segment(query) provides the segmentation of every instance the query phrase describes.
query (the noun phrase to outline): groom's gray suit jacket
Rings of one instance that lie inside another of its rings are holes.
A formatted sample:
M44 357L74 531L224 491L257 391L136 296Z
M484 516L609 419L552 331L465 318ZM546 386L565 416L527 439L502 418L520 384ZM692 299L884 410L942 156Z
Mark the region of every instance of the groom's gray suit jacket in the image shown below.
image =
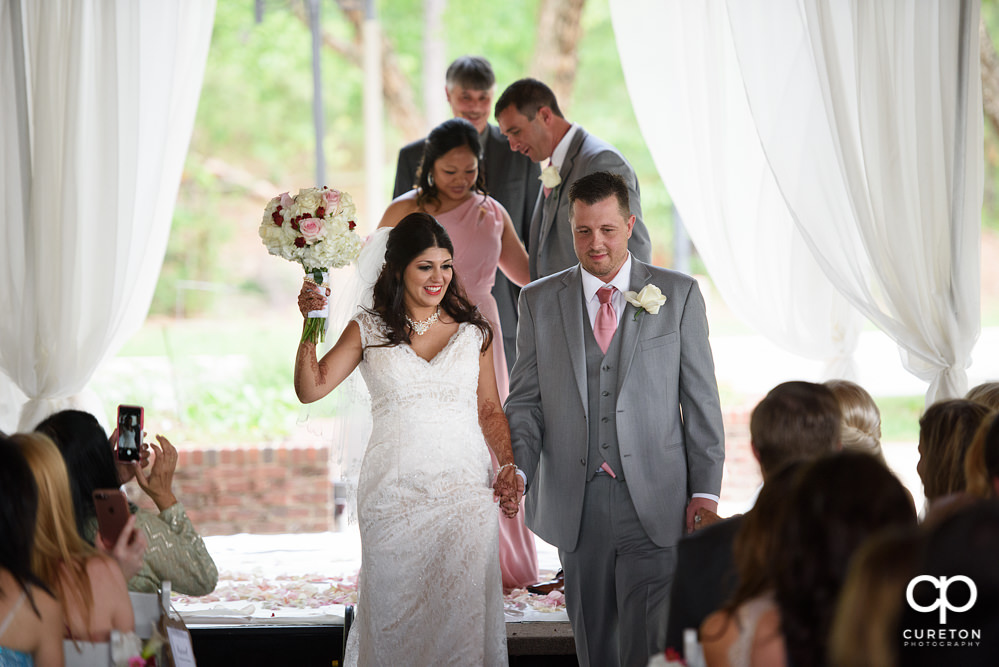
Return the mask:
M649 538L662 548L674 545L684 533L685 509L691 493L720 493L724 450L723 427L703 300L696 282L689 276L646 264L633 257L630 284L637 293L645 284L655 284L668 299L655 316L627 305L619 323L620 347L615 418L621 464L633 504ZM588 470L601 464L589 460L588 393L584 335L590 326L582 300L581 270L578 265L533 283L522 290L519 303L518 354L511 378L511 390L506 405L516 463L528 476L525 522L538 536L562 550L574 551L578 539Z

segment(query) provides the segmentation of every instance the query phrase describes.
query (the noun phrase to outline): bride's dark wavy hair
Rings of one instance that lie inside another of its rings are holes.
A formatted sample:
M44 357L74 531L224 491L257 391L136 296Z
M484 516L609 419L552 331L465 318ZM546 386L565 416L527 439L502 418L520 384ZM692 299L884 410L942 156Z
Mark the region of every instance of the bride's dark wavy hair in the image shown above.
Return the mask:
M414 259L430 248L441 248L447 250L453 259L454 253L453 245L444 227L430 215L423 212L415 212L406 216L390 231L387 241L385 263L373 289L373 307L370 311L381 317L386 325L387 342L383 346L393 346L411 342L412 329L406 320L404 272ZM491 343L493 335L491 327L475 306L469 302L461 285L457 273L452 270L452 278L439 307L456 322L469 322L479 329L483 334L482 352L486 350Z

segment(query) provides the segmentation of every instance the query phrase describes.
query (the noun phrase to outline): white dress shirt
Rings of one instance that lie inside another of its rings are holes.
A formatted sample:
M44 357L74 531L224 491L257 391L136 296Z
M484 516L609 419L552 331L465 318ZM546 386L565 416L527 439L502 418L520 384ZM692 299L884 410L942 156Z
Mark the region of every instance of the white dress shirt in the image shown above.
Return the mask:
M578 133L580 127L578 124L572 123L569 129L556 146L553 151L549 163L557 168L560 172L568 151L569 146L574 136Z

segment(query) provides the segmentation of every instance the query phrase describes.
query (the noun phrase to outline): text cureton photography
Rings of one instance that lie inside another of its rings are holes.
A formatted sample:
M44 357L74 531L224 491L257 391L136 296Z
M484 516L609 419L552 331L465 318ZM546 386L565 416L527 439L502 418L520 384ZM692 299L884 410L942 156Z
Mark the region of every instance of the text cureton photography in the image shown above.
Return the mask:
M972 647L981 645L982 632L980 628L954 627L946 627L948 620L948 611L952 613L950 622L955 622L955 614L966 612L974 606L978 596L977 587L972 579L964 575L935 577L928 575L919 575L910 580L906 590L906 600L910 608L918 612L927 613L937 612L940 627L907 627L902 629L902 639L904 647ZM955 603L948 594L952 586L956 584Z

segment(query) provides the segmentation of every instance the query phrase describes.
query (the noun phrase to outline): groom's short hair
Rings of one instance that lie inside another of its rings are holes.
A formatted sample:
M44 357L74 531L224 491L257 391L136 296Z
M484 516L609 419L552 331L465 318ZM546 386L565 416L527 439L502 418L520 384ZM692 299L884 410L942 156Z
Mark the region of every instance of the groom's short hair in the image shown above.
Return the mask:
M542 82L532 78L525 78L514 82L507 87L501 95L496 104L494 110L496 117L511 105L520 113L532 121L541 107L548 107L557 117L564 118L556 99L554 92Z
M810 460L840 449L841 411L834 394L829 388L821 384L801 381L791 381L776 385L753 410L750 421L750 431L753 446L757 454L764 478L784 465L797 460Z
M446 72L446 85L449 91L456 85L468 90L474 90L478 91L489 90L495 85L495 75L489 61L485 57L465 55L458 58L451 63Z
M573 205L577 200L591 206L612 196L616 198L622 218L626 220L630 217L630 202L627 184L622 176L609 172L599 171L588 174L573 182L568 190L569 212L571 218L574 212Z

